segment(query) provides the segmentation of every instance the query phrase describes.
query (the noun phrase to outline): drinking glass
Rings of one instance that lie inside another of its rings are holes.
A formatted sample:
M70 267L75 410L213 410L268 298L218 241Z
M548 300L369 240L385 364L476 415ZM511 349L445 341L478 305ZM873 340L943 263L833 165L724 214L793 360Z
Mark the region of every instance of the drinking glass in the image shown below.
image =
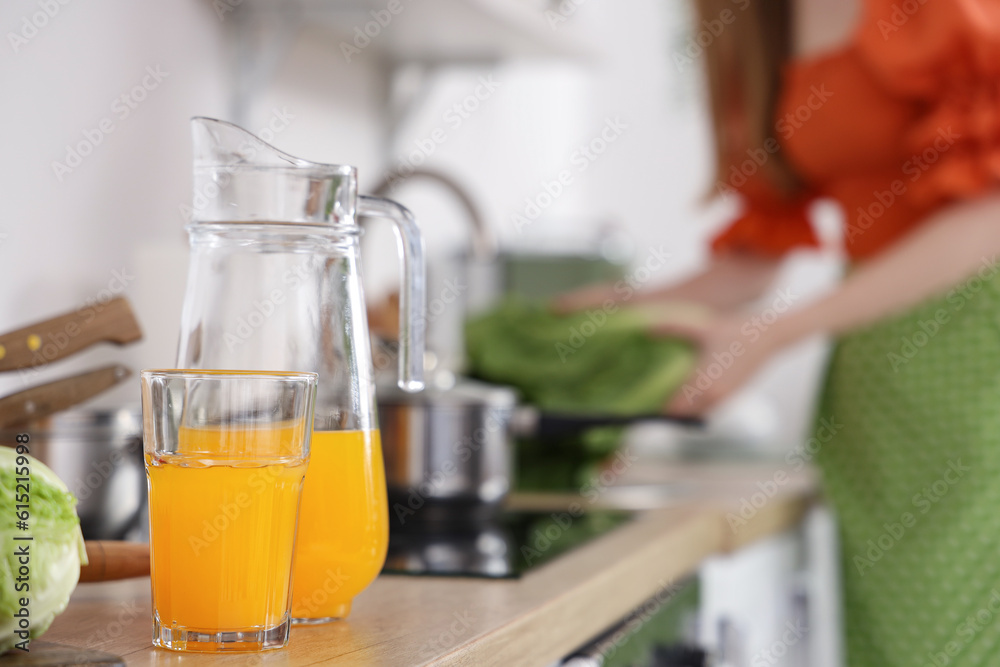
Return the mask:
M316 373L173 370L148 370L141 372L144 449L149 490L153 644L168 649L203 652L258 651L286 646L291 622L291 572L301 490L309 458L317 378Z

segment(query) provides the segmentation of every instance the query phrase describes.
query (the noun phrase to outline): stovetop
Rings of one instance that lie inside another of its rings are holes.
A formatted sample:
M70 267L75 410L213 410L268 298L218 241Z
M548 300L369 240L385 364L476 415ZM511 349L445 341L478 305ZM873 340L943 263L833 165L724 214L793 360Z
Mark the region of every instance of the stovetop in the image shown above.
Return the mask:
M450 522L391 524L387 559L382 573L393 574L514 579L570 550L605 534L628 522L637 513L617 510L598 510L570 512L537 512L505 510L497 517L463 525Z

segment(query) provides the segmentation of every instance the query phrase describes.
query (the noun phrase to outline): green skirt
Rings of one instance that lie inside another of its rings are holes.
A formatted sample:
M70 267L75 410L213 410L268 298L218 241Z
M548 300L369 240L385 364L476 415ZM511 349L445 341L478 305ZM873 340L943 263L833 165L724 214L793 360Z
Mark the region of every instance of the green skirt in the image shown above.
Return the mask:
M848 663L849 667L1000 666L1000 319L1000 276L985 262L980 271L944 296L840 340L834 352L820 409L816 440L823 443L815 458L823 473L826 491L840 518Z

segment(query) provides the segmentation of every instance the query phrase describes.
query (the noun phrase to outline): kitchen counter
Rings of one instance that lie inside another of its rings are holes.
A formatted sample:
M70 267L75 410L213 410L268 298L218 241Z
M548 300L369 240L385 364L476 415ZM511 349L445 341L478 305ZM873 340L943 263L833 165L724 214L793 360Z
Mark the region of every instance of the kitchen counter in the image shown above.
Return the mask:
M641 512L635 520L513 580L394 576L382 576L356 600L349 621L313 627L294 627L288 649L255 655L201 656L154 649L150 643L150 603L148 579L79 585L66 612L57 618L44 641L111 652L136 665L173 665L230 664L407 666L548 665L575 650L651 598L662 596L673 583L694 572L708 556L733 550L796 526L811 501L815 484L807 472L785 478L779 485L767 486L779 466L671 466L678 478L703 481L702 491ZM513 497L514 505L557 508L563 500L536 496ZM746 523L733 528L730 513L739 514L742 506ZM755 494L756 506L748 509L745 502ZM763 494L761 484L776 493Z

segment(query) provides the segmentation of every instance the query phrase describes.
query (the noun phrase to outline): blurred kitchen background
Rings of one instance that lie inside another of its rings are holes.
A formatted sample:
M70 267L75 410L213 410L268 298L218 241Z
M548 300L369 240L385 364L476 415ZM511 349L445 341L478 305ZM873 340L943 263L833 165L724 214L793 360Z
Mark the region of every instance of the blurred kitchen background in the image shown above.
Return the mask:
M469 246L469 218L455 194L433 179L393 179L417 166L450 176L468 193L502 250L601 255L639 267L657 250L670 258L648 278L647 286L670 282L698 268L706 259L706 239L733 211L737 202L712 200L710 139L697 29L687 3L650 0L397 0L178 0L167 3L135 3L122 0L9 0L0 9L5 38L0 73L6 93L0 113L3 153L0 178L4 215L0 222L0 328L8 330L116 293L129 296L145 332L142 343L122 349L100 346L43 370L32 382L51 379L113 359L137 368L173 365L187 258L184 208L191 203L189 117L202 114L238 122L296 156L358 166L363 192L390 178L390 195L410 207L418 217L432 262ZM722 409L715 419L760 436L756 441L779 451L803 437L825 346L813 340L782 356L741 396ZM366 288L373 303L393 290L397 274L394 243L388 224L373 221L365 242ZM804 301L825 287L838 270L836 259L795 258L777 284ZM138 401L137 382L130 382L98 400L111 405ZM562 171L571 179L551 202L544 194ZM0 392L24 388L25 378L0 376ZM832 214L818 217L829 233L838 223ZM601 153L580 150L592 142Z
M114 361L135 369L174 366L188 255L185 227L192 197L189 117L200 115L235 121L296 157L358 166L362 192L381 191L414 210L423 231L430 265L438 268L474 243L467 201L472 203L484 232L504 253L552 257L568 255L611 262L649 288L679 279L705 264L710 236L736 211L738 201L715 198L709 120L698 41L705 35L682 0L176 0L155 3L120 0L6 0L0 7L5 44L1 47L0 164L0 330L7 331L119 295L128 296L144 331L143 341L126 347L99 345L30 374L0 373L0 396ZM805 439L826 349L825 341L812 339L779 356L748 388L713 414L704 446L728 440L773 460ZM796 546L781 537L736 560L710 561L701 571L703 618L740 618L748 652L783 631L787 598L770 582L794 579ZM367 220L363 243L367 300L376 305L391 295L398 282L397 252L389 223ZM829 287L841 268L833 252L793 255L775 285L801 304ZM139 404L135 377L90 404L110 408ZM837 238L838 214L821 206L816 217L821 237ZM705 622L706 643L725 644L726 624ZM646 439L647 450L675 446L669 429ZM820 655L837 634L830 613L815 623L832 627L816 645ZM819 538L821 559L833 553L828 526ZM443 178L405 178L414 168L435 172ZM428 298L432 303L447 287L432 281Z

